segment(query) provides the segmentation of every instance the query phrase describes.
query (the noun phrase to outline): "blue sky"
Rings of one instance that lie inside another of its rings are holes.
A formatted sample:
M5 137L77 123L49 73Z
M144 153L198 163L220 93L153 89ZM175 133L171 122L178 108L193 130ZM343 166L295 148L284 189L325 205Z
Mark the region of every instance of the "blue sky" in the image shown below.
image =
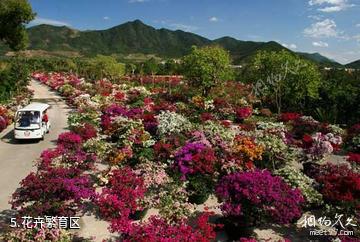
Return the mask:
M157 28L180 29L199 34L210 39L214 39L225 36L230 36L242 40L267 41L274 40L295 51L317 52L342 63L346 63L360 59L360 0L29 0L38 16L30 25L44 23L58 25L67 25L73 28L82 30L105 29L131 20L140 19L145 23Z

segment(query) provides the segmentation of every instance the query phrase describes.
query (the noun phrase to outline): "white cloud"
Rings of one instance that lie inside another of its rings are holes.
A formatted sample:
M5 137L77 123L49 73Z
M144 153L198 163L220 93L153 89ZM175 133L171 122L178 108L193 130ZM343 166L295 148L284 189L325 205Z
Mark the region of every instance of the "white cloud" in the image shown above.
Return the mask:
M290 44L282 43L282 46L286 47L284 48L297 49L297 45L295 44Z
M50 19L38 17L37 17L32 21L29 23L33 25L45 24L59 26L72 26L69 23L57 20Z
M110 20L110 17L106 16L104 16L103 19L106 20Z
M313 46L318 47L323 47L324 48L329 46L329 44L325 42L321 41L316 41L312 43Z
M309 15L308 18L313 19L317 21L320 21L321 20L323 16L319 15Z
M354 6L356 5L349 3L349 1L347 0L310 0L309 3L310 6L320 6L322 7L318 8L318 11L330 13L328 12L337 12L345 10Z
M214 16L210 18L209 21L212 22L217 22L220 20L216 17Z
M359 27L360 29L360 23L355 25L357 26L355 27Z
M360 34L356 35L353 37L356 41L360 42Z
M180 23L171 23L173 24L169 24L169 26L175 28L175 29L179 29L183 30L187 32L191 32L197 30L198 28L198 27L190 25L188 25Z
M336 28L337 26L334 20L329 19L325 19L325 20L314 23L309 27L304 30L304 34L307 36L315 38L328 37L338 37L340 33L338 31Z

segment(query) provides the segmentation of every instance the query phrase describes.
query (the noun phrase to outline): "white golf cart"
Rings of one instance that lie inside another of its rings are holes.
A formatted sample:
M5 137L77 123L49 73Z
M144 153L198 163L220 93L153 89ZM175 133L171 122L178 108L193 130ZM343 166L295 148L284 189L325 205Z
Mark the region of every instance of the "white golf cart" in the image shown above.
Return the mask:
M43 119L47 111L50 107L50 105L42 103L32 103L27 106L17 111L15 117L15 121L14 138L18 140L31 139L39 139L43 140L46 133L48 133L50 129L50 121L44 122Z

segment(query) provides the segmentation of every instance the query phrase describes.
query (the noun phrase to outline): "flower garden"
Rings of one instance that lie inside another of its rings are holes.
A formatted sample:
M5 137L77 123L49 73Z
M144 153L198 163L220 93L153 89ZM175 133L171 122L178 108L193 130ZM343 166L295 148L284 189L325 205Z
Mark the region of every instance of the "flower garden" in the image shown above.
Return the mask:
M0 104L0 132L4 130L9 125L13 122L14 115L16 111L19 106L25 106L30 100L33 94L31 90L27 89L28 90L25 90L7 103L3 105Z
M269 110L261 108L251 91L251 86L229 81L220 89L213 89L207 97L193 94L187 83L178 78L146 81L127 79L114 83L105 79L94 82L88 82L74 75L65 73L44 73L36 72L32 77L60 93L74 109L68 119L69 131L61 134L58 139L56 148L45 150L37 161L37 171L30 174L21 182L21 187L13 195L11 203L21 216L81 216L88 210L109 223L109 231L119 234L120 241L214 241L217 235L225 230L228 240L257 241L256 235L249 229L274 224L284 227L297 223L304 214L320 212L322 217L334 218L339 213L355 223L359 223L360 169L360 123L346 129L335 125L318 122L311 117L295 113L272 114ZM69 241L71 236L66 232L41 230L25 231L20 229L8 233L9 237L32 241L56 240ZM326 241L357 241L357 227L350 226L346 228L354 232L352 236L328 236ZM348 158L345 163L328 162L330 154L343 154ZM6 110L0 109L0 126L9 121ZM290 241L286 233L280 241Z

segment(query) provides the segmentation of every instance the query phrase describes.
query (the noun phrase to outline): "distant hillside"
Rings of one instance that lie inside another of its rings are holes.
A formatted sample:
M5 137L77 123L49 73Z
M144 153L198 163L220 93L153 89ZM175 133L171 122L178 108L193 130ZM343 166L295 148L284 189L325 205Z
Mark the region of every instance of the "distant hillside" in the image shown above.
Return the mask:
M267 50L278 51L286 48L281 45L278 43L273 41L269 42L261 42L245 41L237 40L233 38L229 37L222 37L224 38L217 39L212 42L213 43L223 46L225 49L229 50L233 58L235 63L239 63L244 61L246 60L253 55L258 51L263 50Z
M349 68L360 69L360 60L356 60L358 61L355 61L346 65L345 67Z
M121 56L139 53L146 55L156 55L163 58L178 58L190 52L192 45L201 46L213 44L221 45L230 52L235 64L246 62L253 55L260 50L278 51L284 49L290 51L275 41L265 42L243 41L228 37L219 38L213 41L195 34L178 30L174 31L166 29L156 29L143 23L139 20L134 21L125 23L106 30L86 31L81 31L72 29L65 26L60 27L48 25L40 25L28 28L29 39L30 45L26 54L29 56L43 55L66 56L93 56L97 54L103 54L107 55L116 54ZM325 65L341 65L319 54L299 53L303 57ZM5 47L0 45L0 54L6 54L9 50Z
M325 66L334 67L340 67L343 66L339 63L322 55L318 53L314 53L310 54L311 53L296 52L300 55L307 59L312 60L316 62Z

